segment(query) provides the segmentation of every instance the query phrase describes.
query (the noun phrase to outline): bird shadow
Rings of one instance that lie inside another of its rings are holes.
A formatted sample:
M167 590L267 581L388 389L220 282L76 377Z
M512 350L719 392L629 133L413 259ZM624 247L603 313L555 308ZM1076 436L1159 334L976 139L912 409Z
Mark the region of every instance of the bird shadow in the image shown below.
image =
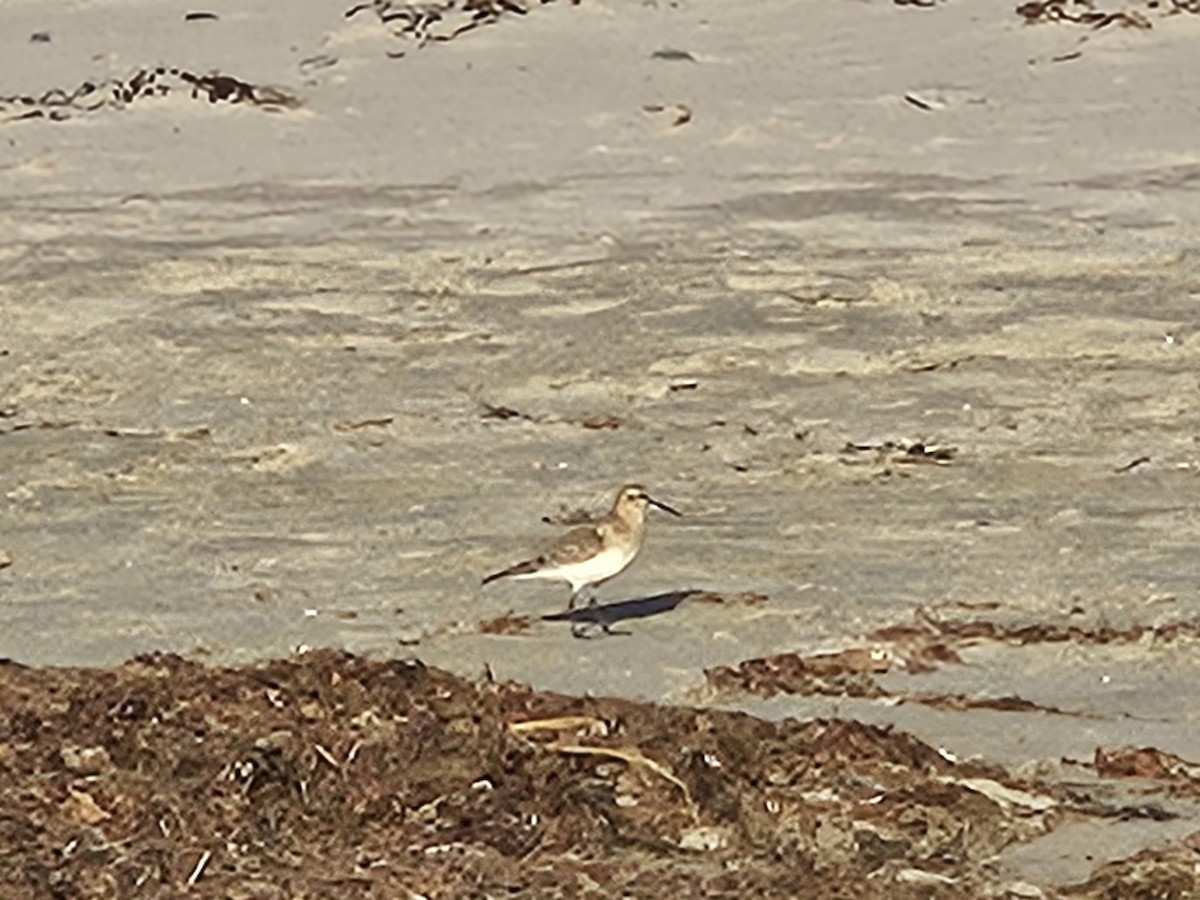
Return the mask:
M695 589L685 589L605 604L594 604L541 616L542 621L555 622L569 622L573 624L572 632L575 637L591 637L589 631L594 628L605 635L627 635L631 632L614 630L612 626L619 622L652 617L670 612L690 597L706 593Z

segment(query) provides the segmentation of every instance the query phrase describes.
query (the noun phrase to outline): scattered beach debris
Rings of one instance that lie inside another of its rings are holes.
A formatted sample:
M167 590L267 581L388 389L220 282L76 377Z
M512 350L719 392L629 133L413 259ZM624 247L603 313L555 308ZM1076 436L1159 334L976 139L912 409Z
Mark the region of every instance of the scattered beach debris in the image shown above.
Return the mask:
M583 428L591 430L614 430L620 427L624 424L622 419L612 415L594 415L584 418L580 422Z
M1069 642L1087 646L1134 643L1145 639L1167 642L1179 639L1200 637L1200 619L1179 620L1154 626L1136 625L1121 629L1110 626L1091 628L1073 625L1067 626L1050 623L1037 623L1026 625L1009 625L983 620L966 620L960 621L937 619L927 611L918 611L918 625L904 625L894 626L873 632L869 637L879 640L891 640L902 634L909 634L924 628L931 634L944 638L952 638L964 646L987 640L1019 645Z
M651 59L672 62L696 62L695 57L687 51L673 48L664 48L651 53Z
M1099 898L1150 897L1173 898L1187 898L1195 895L1197 861L1200 856L1200 830L1178 841L1149 848L1127 859L1108 863L1099 868L1086 883L1064 887L1060 892L1062 897Z
M1134 459L1129 462L1115 468L1114 471L1116 474L1120 474L1131 471L1136 468L1144 464L1151 462L1151 457L1147 455L1143 455Z
M373 0L356 4L345 11L345 18L349 19L363 12L372 11L393 36L414 43L418 50L431 43L446 42L475 29L494 24L506 16L525 16L533 7L546 5L556 0L432 0L428 2L397 2L393 0ZM401 58L406 55L403 50L387 54L393 58ZM577 6L582 0L568 0L572 6Z
M171 655L147 655L113 669L30 668L0 663L3 784L0 793L8 825L0 856L13 896L43 896L52 884L69 884L95 898L128 896L128 885L153 884L176 894L199 882L207 896L235 896L261 885L287 883L290 892L316 896L407 896L416 884L429 896L537 895L552 890L574 894L793 897L800 859L805 886L814 896L928 898L931 883L954 883L955 896L993 895L996 854L1058 828L1057 795L1038 782L1015 779L997 766L961 760L894 729L841 720L771 722L734 712L556 695L493 680L466 681L412 660L371 660L316 650L288 660L240 668L209 667Z
M666 112L674 114L671 123L671 127L678 127L686 124L692 120L693 116L692 108L684 104L673 104L669 105L655 104L643 105L643 111L649 114L660 114Z
M856 648L836 653L807 656L791 653L745 661L734 666L718 666L705 671L708 686L720 694L749 694L768 698L781 694L801 696L824 696L879 700L895 705L914 703L938 709L958 711L981 709L1046 713L1063 716L1089 717L1085 714L1036 703L1014 695L995 697L979 697L956 693L925 691L891 691L882 687L874 677L889 671L896 660L886 647ZM945 661L958 662L957 655Z
M1122 630L1105 627L1094 629L1046 624L1010 626L988 621L939 621L925 611L919 611L916 623L889 626L867 634L865 645L829 653L806 656L795 653L784 653L705 670L708 686L720 694L747 694L769 697L779 694L835 696L882 700L892 703L915 703L947 710L986 709L1040 712L1086 718L1085 714L1036 703L1017 696L981 697L952 693L886 690L876 679L900 666L910 674L920 674L963 662L959 651L991 640L1021 646L1038 643L1071 642L1086 645L1135 642L1147 638L1166 641L1200 635L1200 620L1179 621L1150 628L1137 626Z
M940 85L925 87L908 91L903 96L904 101L918 109L929 112L945 110L951 108L987 105L987 98L976 91L966 88Z
M343 420L332 423L333 430L344 432L376 427L386 427L394 422L394 416L383 416L379 417L369 418L358 420Z
M1097 30L1114 23L1143 30L1153 28L1148 16L1136 9L1101 10L1093 0L1032 0L1016 6L1016 13L1024 19L1026 24L1061 22L1084 25ZM1181 3L1177 0L1171 0L1166 6L1168 12L1195 11L1186 9L1189 3ZM1152 0L1142 5L1152 8L1161 4Z
M1060 23L1082 26L1089 31L1077 40L1079 45L1083 45L1093 33L1115 24L1122 28L1148 31L1154 27L1151 15L1159 20L1185 13L1200 14L1200 0L1127 0L1124 6L1114 9L1107 3L1102 5L1094 0L1031 0L1015 7L1015 11L1024 21L1025 25ZM1076 60L1082 57L1082 48L1049 57L1051 64ZM1035 58L1031 63L1039 62Z
M692 591L687 593L686 601L690 603L698 603L745 606L758 606L767 603L769 599L767 595L761 593L748 591L731 594L720 593L708 591Z
M523 419L529 421L534 421L531 417L513 408L502 405L495 405L482 401L483 411L481 418L486 420L491 419L505 421L516 419Z
M1098 774L1108 778L1131 778L1170 782L1184 789L1193 796L1200 795L1200 764L1188 761L1178 756L1153 747L1126 747L1110 749L1098 747L1095 752L1092 764Z
M880 462L884 461L907 464L921 463L945 466L950 464L958 454L958 447L902 439L871 442L847 442L842 449L843 461L853 465L859 461L854 458L856 454L871 454L870 462Z
M478 633L492 635L515 635L527 633L532 627L532 617L517 615L510 611L498 617L480 622L478 626Z
M0 121L16 121L38 118L62 122L78 114L125 109L140 100L185 92L191 99L217 103L243 104L269 111L277 111L296 108L301 104L296 96L280 88L260 86L224 73L198 74L178 67L156 66L140 68L124 79L86 80L72 89L53 88L36 95L0 95Z

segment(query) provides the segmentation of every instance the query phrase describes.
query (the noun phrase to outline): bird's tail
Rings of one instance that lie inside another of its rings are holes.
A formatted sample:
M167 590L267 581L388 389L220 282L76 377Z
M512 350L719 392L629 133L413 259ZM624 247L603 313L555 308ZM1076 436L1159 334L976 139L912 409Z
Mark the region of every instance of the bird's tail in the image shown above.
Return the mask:
M535 560L531 560L516 564L504 570L490 574L482 580L481 585L486 585L489 583L502 578L527 574L537 571L538 566Z

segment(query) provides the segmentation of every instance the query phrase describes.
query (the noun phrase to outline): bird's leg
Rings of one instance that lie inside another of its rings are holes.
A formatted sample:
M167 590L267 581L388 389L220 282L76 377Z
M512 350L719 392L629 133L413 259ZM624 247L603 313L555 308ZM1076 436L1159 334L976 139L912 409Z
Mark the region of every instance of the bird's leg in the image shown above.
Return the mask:
M595 596L591 591L591 585L585 584L573 592L570 599L568 607L568 611L574 610L578 602L583 596L588 595L587 608L595 607L597 603Z
M586 585L572 596L572 609L578 599L587 593L588 599L583 615L580 615L572 625L572 636L576 638L589 639L602 635L630 635L628 631L614 629L604 618L599 609L598 601L594 593Z
M571 629L571 634L573 638L580 639L590 639L595 636L593 630L597 623L593 622L573 622Z
M607 622L601 619L593 619L588 621L573 623L571 633L573 637L579 639L593 639L601 634L609 636L630 636L632 632L614 628Z

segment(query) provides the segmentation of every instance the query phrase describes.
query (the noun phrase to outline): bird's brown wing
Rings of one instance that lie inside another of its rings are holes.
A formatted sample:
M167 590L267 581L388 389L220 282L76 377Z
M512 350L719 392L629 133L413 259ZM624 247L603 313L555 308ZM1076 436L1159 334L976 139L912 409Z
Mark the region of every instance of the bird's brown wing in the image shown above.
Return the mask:
M594 525L585 525L571 530L561 537L544 553L539 557L539 561L546 567L566 565L583 561L599 553L603 548L603 542L598 528Z
M565 534L538 557L514 565L504 570L490 574L482 580L482 585L501 578L532 573L545 568L552 568L584 560L600 552L604 544L599 531L595 525L587 525L573 529Z

